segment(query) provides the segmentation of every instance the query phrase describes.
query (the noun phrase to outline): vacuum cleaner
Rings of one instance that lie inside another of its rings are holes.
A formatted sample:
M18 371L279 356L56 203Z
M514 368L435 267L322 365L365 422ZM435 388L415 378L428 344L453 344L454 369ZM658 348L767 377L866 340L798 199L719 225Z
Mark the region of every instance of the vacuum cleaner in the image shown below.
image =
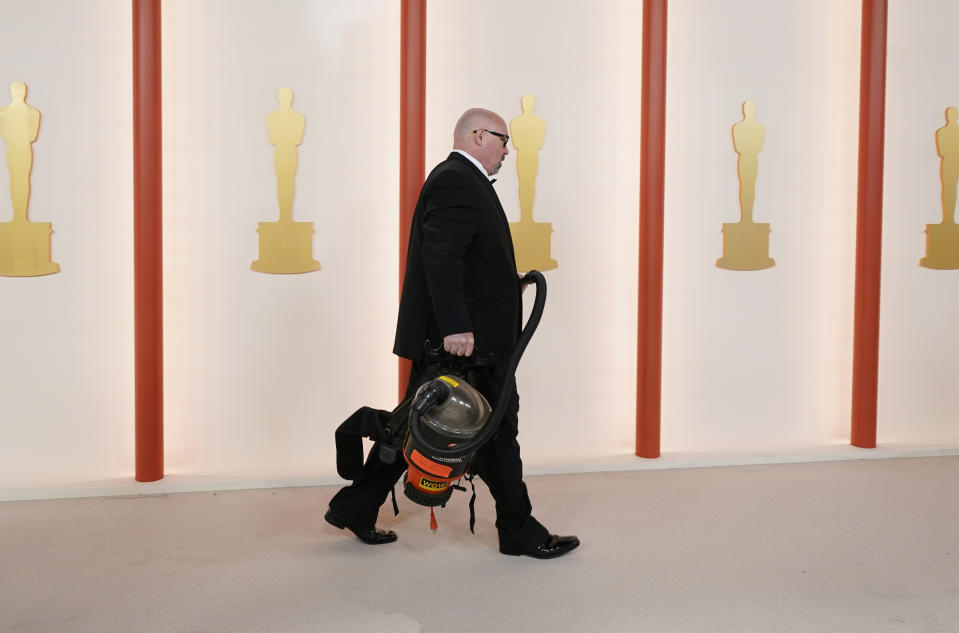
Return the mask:
M465 489L453 483L464 477L470 480L469 467L475 453L493 437L508 406L519 362L541 319L546 299L546 283L543 274L535 270L527 273L519 282L536 285L536 296L531 312L504 371L504 379L495 409L491 408L487 400L468 380L471 372L489 363L479 355L458 358L439 349L430 352L433 362L421 378L424 382L414 393L391 412L364 407L353 414L336 431L338 473L346 479L356 479L362 469L362 436L379 442L379 458L386 463L394 463L400 452L408 465L404 480L404 494L414 502L431 508L431 529L437 529L433 507L446 505L454 489ZM471 532L474 524L471 499ZM394 512L399 513L394 497Z

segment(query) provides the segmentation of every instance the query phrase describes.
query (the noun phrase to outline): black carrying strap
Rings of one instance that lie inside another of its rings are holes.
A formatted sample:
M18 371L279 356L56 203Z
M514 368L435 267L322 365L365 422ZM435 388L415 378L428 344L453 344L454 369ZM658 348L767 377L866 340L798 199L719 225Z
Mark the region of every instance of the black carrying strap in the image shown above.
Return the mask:
M472 491L472 495L469 502L470 518L469 525L471 533L475 534L475 506L476 494L474 481L475 473L469 472L464 475L464 477L470 484ZM465 487L455 484L451 486L454 490L465 491Z
M391 497L394 514L394 516L398 516L399 512L398 504L397 504L395 488L395 483L391 488Z
M337 471L342 478L349 480L356 480L362 472L364 457L362 440L364 437L381 444L381 449L388 448L392 456L382 460L388 463L393 463L402 435L408 414L410 398L391 411L382 410L369 407L361 407L336 428L335 436ZM385 457L382 449L381 458Z
M472 494L469 504L470 516L470 529L471 533L475 534L474 525L475 527L475 504L476 496L475 485L473 481L475 475L471 473L466 477L471 486Z
M375 440L379 439L390 416L390 412L369 407L361 407L336 428L335 435L337 473L344 479L355 480L362 471L364 459L362 437L368 437Z

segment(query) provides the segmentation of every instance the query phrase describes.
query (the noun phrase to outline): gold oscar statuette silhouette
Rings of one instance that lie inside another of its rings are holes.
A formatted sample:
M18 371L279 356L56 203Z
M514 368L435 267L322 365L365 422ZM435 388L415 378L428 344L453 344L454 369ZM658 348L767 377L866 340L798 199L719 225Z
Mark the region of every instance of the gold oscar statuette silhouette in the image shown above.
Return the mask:
M936 131L936 142L938 154L941 158L940 169L941 180L942 222L938 224L926 224L926 256L920 259L920 265L931 269L959 269L959 227L955 220L955 211L957 199L957 183L959 183L959 125L956 120L959 116L959 109L953 106L946 109L946 125Z
M545 271L559 267L557 261L551 257L551 235L553 231L551 223L533 222L533 209L535 194L535 185L538 169L538 152L543 145L545 134L545 122L533 114L536 99L531 95L524 95L521 100L522 114L510 122L510 133L517 156L516 160L518 175L521 216L519 222L511 222L510 226L515 252L518 272L526 272L533 270Z
M50 244L52 230L50 222L32 222L28 220L28 208L30 193L30 177L33 161L32 144L37 138L40 121L40 112L26 103L27 86L22 82L13 82L10 87L12 100L9 105L0 109L0 136L6 143L6 161L9 174L13 214L11 222L0 222L0 276L22 277L48 275L59 272L59 265L51 261Z
M734 223L723 223L723 256L715 262L718 267L730 270L759 270L769 268L775 265L775 261L768 256L770 227L770 223L757 223L753 221L753 212L755 197L755 186L758 169L758 155L763 147L765 132L765 127L755 119L755 102L747 101L742 105L743 119L732 126L734 148L738 155L738 169L740 185L739 195L741 210L740 222Z
M267 126L270 142L274 147L274 165L276 174L279 209L279 220L274 222L259 222L257 232L259 236L259 258L250 264L253 271L282 274L311 272L320 269L322 265L312 257L312 236L314 232L313 222L295 222L292 218L292 206L294 194L294 184L297 162L297 147L302 141L305 125L305 117L291 108L293 93L289 88L283 88L278 91L279 108L267 115Z

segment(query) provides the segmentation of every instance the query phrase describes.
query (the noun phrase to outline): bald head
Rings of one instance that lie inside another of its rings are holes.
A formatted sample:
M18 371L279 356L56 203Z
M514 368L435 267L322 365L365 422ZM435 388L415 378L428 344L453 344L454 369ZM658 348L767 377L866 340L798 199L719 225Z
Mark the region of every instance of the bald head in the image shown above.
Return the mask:
M506 127L505 121L493 111L480 108L472 108L463 113L457 122L454 129L454 149L467 149L467 145L472 136L473 130L482 129L492 129L497 132Z
M505 142L508 137L508 129L505 121L497 114L490 110L479 108L472 108L463 113L457 122L454 130L453 149L464 151L482 164L488 174L492 175L498 172L502 165L503 160L509 152Z

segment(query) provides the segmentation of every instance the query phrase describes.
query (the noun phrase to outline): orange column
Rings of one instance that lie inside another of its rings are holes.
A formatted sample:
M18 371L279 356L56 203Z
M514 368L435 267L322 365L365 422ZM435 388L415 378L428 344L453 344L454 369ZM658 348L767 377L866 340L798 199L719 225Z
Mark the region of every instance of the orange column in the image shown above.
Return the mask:
M643 27L640 196L639 274L636 430L636 456L656 459L660 455L662 324L663 243L665 147L667 0L644 0Z
M399 284L402 289L405 270L410 226L418 195L425 178L425 90L426 48L426 0L402 0L401 19L400 157L399 216ZM410 371L410 361L399 358L399 398L404 398Z
M162 216L161 79L161 41L160 0L132 0L133 24L134 226L135 405L135 479L142 482L155 481L164 477L163 451Z
M881 263L882 214L887 11L887 0L863 0L861 50L860 107L858 183L857 234L852 395L851 445L870 449L876 446L879 326Z

